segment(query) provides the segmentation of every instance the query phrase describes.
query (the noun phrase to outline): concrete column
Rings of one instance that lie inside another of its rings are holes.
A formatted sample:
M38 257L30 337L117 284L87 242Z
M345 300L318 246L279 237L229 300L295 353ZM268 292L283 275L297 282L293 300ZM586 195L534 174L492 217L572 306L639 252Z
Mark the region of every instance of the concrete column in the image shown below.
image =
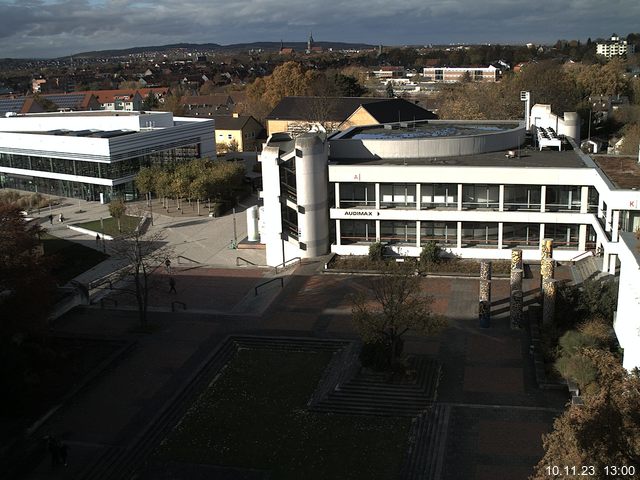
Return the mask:
M599 195L598 206L598 210L597 217L602 219L604 207L604 200L601 195L600 197Z
M499 211L502 212L504 211L504 205L505 189L505 185L501 184L500 186L499 184Z
M336 219L335 229L336 241L336 245L339 246L341 245L341 235L340 220L338 219Z
M417 184L416 185L416 210L418 210L418 212L421 208L421 184L419 183Z
M610 232L611 232L612 228L612 212L611 208L606 209L605 224L605 231Z
M579 225L579 239L578 250L583 251L587 250L586 249L587 231L587 225Z
M460 222L457 222L457 247L458 249L462 248L462 222L458 221Z
M337 182L335 184L335 208L340 208L340 184L341 183Z
M378 211L380 208L381 201L380 192L380 185L379 183L375 183L375 188L374 186L375 192L375 196L376 200L375 207Z
M545 212L546 206L546 185L542 185L541 188L541 197L540 195L541 203L540 212ZM542 234L541 237L542 239Z
M421 246L421 221L419 220L417 221L416 222L416 247L420 248Z
M512 290L510 297L510 327L513 329L518 329L522 327L523 313L523 293L521 289L516 290ZM523 270L518 270L521 272Z
M608 256L610 257L609 258L608 273L614 276L616 272L617 254L612 254Z
M498 224L498 249L502 249L503 247L503 224L504 223L500 222Z
M463 186L459 182L457 191L458 201L458 211L461 211L462 209L462 201L463 197L462 194Z
M522 250L518 249L512 249L511 254L510 287L510 322L511 328L520 328L522 323L523 309L523 301L522 286L524 269L523 271Z
M481 261L480 266L480 277L479 300L479 317L480 327L484 328L488 328L490 325L491 292L491 261Z
M619 241L619 237L618 239L619 234L620 214L620 210L614 210L612 216L612 221L611 219L612 227L612 241L615 242Z
M581 200L580 213L588 213L588 199L589 187L587 186L582 186L581 189Z
M544 224L540 224L539 241L539 247L540 251L542 251L544 238L545 232L545 226Z
M557 286L557 281L552 278L550 279L546 279L543 283L543 324L549 324L553 322L555 313L555 306Z

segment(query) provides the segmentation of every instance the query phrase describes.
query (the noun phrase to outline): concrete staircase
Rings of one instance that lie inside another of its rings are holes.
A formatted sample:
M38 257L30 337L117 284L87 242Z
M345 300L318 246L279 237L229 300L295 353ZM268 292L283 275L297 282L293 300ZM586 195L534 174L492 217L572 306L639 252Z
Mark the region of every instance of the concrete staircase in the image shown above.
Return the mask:
M423 356L415 356L413 360L413 368L416 372L415 382L397 382L389 381L385 373L362 369L351 379L339 384L321 400L310 406L310 410L320 412L350 415L370 415L414 417L420 414L435 401L441 368L437 361Z
M439 480L441 477L443 460L446 444L447 429L451 410L451 406L443 404L434 404L429 411L420 414L413 421L409 436L409 447L400 476L401 480Z
M571 268L573 278L576 285L580 284L587 280L599 279L608 275L606 272L602 272L600 269L602 263L602 259L594 256L589 256L574 263Z

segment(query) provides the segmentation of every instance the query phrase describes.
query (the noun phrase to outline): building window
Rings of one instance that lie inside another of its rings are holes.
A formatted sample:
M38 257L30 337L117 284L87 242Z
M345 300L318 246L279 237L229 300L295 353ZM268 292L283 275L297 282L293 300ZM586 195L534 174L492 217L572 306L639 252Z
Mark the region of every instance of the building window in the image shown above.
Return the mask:
M381 205L387 207L416 207L416 184L380 184L381 200Z
M421 221L420 226L420 241L421 245L425 245L428 241L436 241L438 245L442 246L457 247L457 222L437 222Z
M496 248L498 244L498 223L463 222L462 227L462 247L489 247Z
M528 247L535 248L539 248L540 232L540 225L536 223L503 223L503 246L506 248Z
M421 184L421 209L440 208L457 208L458 198L458 188L457 184Z
M541 207L541 190L540 186L532 185L505 185L504 194L504 210L530 210L539 211Z
M463 209L482 209L497 210L499 206L499 186L490 184L465 184L463 187L463 201L462 205Z
M579 211L581 206L581 186L547 186L546 191L546 210L551 212L556 211Z
M340 220L340 224L341 244L344 245L356 243L373 243L376 239L376 230L375 221L359 220Z
M435 72L435 80L438 81L442 81L444 76L443 71L442 69L436 69Z
M478 81L482 81L483 79L483 71L481 70L475 70L474 73L474 80Z
M398 244L405 244L416 245L416 221L380 221L380 241Z
M375 207L376 203L375 192L375 184L371 183L340 183L340 204L342 208L365 207Z
M288 207L284 202L281 206L282 232L288 236L297 240L298 238L298 216L297 211Z
M553 247L559 249L578 249L579 231L579 225L565 224L545 224L544 234L546 238L553 238Z

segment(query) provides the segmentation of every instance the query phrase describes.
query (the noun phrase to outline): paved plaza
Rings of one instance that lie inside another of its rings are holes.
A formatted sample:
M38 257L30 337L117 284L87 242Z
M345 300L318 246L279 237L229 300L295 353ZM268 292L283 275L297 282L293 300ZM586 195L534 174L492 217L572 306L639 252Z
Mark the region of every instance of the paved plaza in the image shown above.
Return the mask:
M135 305L116 290L101 292L102 297L118 300L76 309L58 320L54 328L59 333L82 337L119 339L130 344L132 348L48 418L34 436L54 433L70 446L68 468L52 471L47 456L40 457L25 478L109 478L121 458L144 440L147 431L189 383L228 335L239 334L347 339L358 339L351 323L351 296L366 289L367 276L323 274L324 260L306 262L282 274L282 285L275 281L255 296L255 287L275 277L272 269L236 265L236 256L252 256L257 264L264 263L264 250L229 250L232 216L216 218L161 216L156 213L153 228L162 228L178 253L190 261L175 262L171 273L176 280L176 293L169 293L168 272L158 269L150 304L151 333L138 333ZM479 283L477 279L423 278L423 289L434 297L433 311L449 318L449 327L435 338L407 337L406 352L436 356L443 368L436 401L449 409L441 453L441 479L525 479L542 454L541 434L551 430L553 418L561 412L568 396L562 392L537 389L526 331L508 328L508 279L495 279L492 283L492 321L490 329L480 329L477 317ZM78 204L66 206L69 221L93 218L107 207L91 204L84 215L73 216ZM524 281L525 303L534 299L540 281L534 269ZM51 233L96 247L93 239L83 239L56 223ZM117 266L108 261L80 277L85 281L98 278ZM246 224L237 218L238 236L243 238ZM178 301L187 305L172 312L172 303ZM104 466L104 473L96 476L95 465ZM567 272L558 268L557 277L568 278Z

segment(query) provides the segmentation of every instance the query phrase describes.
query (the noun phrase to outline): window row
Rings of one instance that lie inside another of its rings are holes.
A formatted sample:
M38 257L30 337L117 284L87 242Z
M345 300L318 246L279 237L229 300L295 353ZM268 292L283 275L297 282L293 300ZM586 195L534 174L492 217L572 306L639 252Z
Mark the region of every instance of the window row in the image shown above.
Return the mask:
M421 184L418 196L416 183L399 184L382 184L380 186L380 208L416 208L419 199L421 209L442 208L458 209L458 184ZM498 210L500 205L500 186L496 184L462 184L462 209L481 209ZM541 211L541 185L504 185L504 210L522 210ZM582 203L582 188L578 186L546 186L545 207L546 211L579 211ZM368 207L373 209L377 204L375 183L340 183L340 208ZM589 213L597 211L598 205L598 191L590 186L587 201Z
M421 221L418 229L416 221L389 221L381 220L379 236L381 242L416 246L418 234L421 246L430 241L436 241L441 247L458 248L458 222L443 222ZM462 247L498 247L500 241L499 234L499 224L492 222L461 222L460 238ZM502 228L502 248L526 247L539 248L541 225L532 223L503 223ZM340 220L340 243L344 245L355 243L371 243L376 241L376 222L372 220ZM544 238L553 238L555 248L578 249L579 239L579 225L571 224L544 224ZM595 243L595 234L589 225L587 243Z

